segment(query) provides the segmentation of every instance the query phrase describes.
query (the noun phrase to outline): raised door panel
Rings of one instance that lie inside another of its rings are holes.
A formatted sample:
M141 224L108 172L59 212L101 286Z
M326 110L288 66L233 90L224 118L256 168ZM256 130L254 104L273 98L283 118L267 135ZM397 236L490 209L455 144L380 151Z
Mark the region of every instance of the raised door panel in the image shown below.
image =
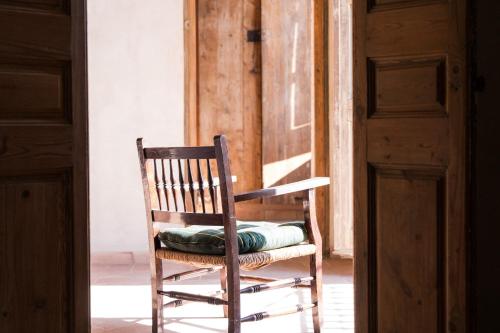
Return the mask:
M38 63L28 60L8 63L7 61L0 63L0 100L2 100L0 108L0 119L7 121L49 121L68 122L71 117L71 108L69 104L71 95L70 76L70 68L68 62L55 62L47 61Z
M441 170L423 169L397 170L371 167L369 177L371 185L369 194L370 210L369 218L370 234L369 241L371 254L369 263L371 274L373 313L373 327L378 329L378 332L443 332L444 297L443 252L445 247L443 232L445 218L444 175Z
M70 282L72 278L71 254L71 218L69 209L71 205L68 173L8 178L0 178L0 237L2 241L0 256L2 267L0 278L1 284L6 288L1 288L0 295L0 332L29 332L35 329L39 332L69 332L69 315L72 308Z
M369 113L370 117L387 117L418 116L425 113L429 116L442 116L446 111L446 72L445 59L440 57L431 58L386 59L378 60L372 58L368 60L368 77Z

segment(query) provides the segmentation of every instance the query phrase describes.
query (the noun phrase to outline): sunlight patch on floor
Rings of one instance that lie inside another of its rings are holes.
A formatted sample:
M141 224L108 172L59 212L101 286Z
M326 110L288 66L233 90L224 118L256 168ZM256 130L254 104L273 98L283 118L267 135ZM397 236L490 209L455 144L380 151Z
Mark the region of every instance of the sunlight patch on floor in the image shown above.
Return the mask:
M151 328L150 309L150 285L93 285L91 288L92 296L93 333L110 332L150 332ZM222 317L222 310L221 306L215 306L199 303L192 303L179 308L170 309L166 313L167 322L165 326L167 332L226 332L226 319ZM353 289L352 284L324 284L324 332L353 332L353 305L352 301ZM301 303L307 303L310 299L309 290L304 288L298 289L287 288L250 295L242 295L242 316L272 308ZM242 325L243 332L270 332L274 330L281 332L299 333L312 332L312 323L310 311L303 313L269 319L255 323L246 323ZM170 286L168 290L175 290L193 293L206 294L219 289L219 284L179 284Z

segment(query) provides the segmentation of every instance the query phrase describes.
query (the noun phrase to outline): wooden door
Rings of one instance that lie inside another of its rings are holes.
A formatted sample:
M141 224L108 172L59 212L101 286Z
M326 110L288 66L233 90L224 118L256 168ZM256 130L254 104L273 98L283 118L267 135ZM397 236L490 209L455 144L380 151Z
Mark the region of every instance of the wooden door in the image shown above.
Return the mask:
M232 172L239 177L235 185L235 192L259 188L261 183L261 173L256 171L261 167L261 116L260 43L247 41L247 32L260 29L260 2L252 0L187 0L185 10L187 24L186 41L186 58L187 70L186 87L187 93L186 108L186 121L187 143L191 145L212 145L214 135L225 134L229 142Z
M327 172L326 152L327 132L324 91L324 65L322 61L315 62L314 51L321 55L324 50L323 19L325 1L316 0L271 1L267 0L185 0L186 39L186 142L191 145L210 145L215 134L224 133L228 137L230 150L232 171L237 177L235 193L307 178L313 175L324 176ZM290 196L283 200L243 203L237 206L238 217L276 220L304 218L299 194L297 198ZM319 218L321 226L326 225L327 192L321 189L318 194ZM320 117L319 126L312 125L317 113ZM295 97L291 103L292 85L295 85ZM262 41L257 37L262 30ZM295 60L290 59L295 53Z
M85 19L85 0L57 0L23 1L0 1L0 245L0 332L89 332L89 298L87 160L87 139Z
M356 332L462 332L466 331L465 314L466 278L465 241L465 215L466 117L465 0L355 0L354 6L354 198Z
M313 60L311 37L313 36L311 21L312 1L308 0L286 0L280 1L262 0L262 29L264 33L264 39L262 43L262 163L263 186L267 187L289 183L311 177L312 145L312 140L313 86L312 66ZM285 204L294 209L298 204L300 211L302 204L302 192L290 195L263 200L268 203Z

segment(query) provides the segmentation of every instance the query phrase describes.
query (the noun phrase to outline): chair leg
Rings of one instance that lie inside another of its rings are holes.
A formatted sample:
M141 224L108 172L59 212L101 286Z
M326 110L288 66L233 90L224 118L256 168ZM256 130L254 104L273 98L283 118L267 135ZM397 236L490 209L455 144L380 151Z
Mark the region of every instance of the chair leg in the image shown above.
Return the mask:
M230 267L226 267L227 273L227 285L228 309L228 333L241 333L241 322L240 299L240 289L239 268L237 265L234 272Z
M310 275L316 278L311 282L311 293L312 303L317 305L312 310L314 333L320 333L323 322L323 305L322 298L323 294L322 289L322 256L321 249L315 253L317 254L310 256Z
M222 290L227 290L227 270L225 266L220 270L220 285ZM224 317L227 318L228 318L228 306L224 304L223 309ZM222 296L223 299L226 300L228 299L227 294L228 293L223 293Z
M152 290L152 333L159 333L163 332L164 319L163 316L163 296L158 294L157 291L162 289L163 285L162 281L163 277L162 263L160 259L155 259L154 263L154 267L152 267L152 276L151 280Z

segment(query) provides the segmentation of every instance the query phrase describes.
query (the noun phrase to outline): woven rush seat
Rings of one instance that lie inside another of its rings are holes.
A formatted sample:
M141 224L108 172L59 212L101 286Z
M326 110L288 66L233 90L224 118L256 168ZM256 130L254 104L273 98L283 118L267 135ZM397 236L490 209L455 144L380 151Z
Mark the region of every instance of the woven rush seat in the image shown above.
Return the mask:
M262 221L236 221L239 254L250 253L276 249L300 244L308 240L307 232L303 221L292 221L281 223L277 223ZM159 233L158 237L167 248L183 252L213 255L225 255L225 238L223 226L214 226L192 225L191 226L178 228L168 228Z
M297 245L276 249L257 252L241 254L238 257L240 268L248 271L258 269L278 261L314 254L316 250L316 246L313 244L300 244ZM164 248L156 249L156 258L161 259L166 259L189 264L201 268L215 266L225 266L225 255L210 255L182 252Z

